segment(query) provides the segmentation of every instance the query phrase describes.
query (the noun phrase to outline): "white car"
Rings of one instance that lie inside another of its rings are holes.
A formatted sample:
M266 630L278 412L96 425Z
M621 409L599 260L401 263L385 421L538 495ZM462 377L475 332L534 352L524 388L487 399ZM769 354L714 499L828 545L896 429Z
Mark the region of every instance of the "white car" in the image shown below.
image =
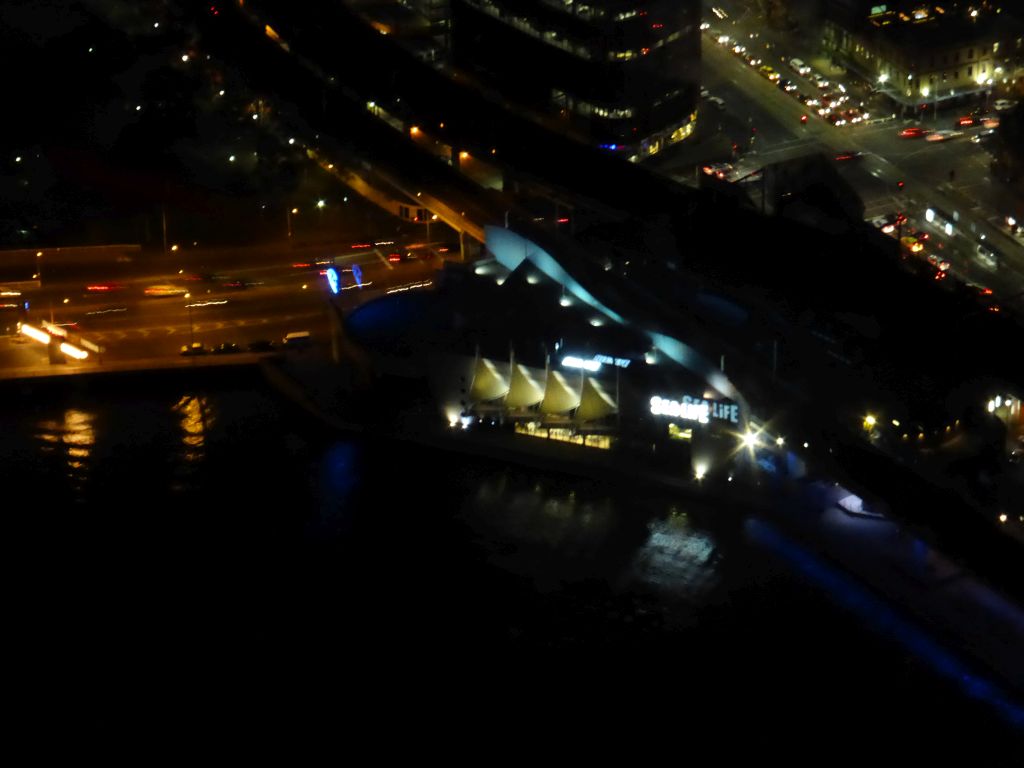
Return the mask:
M897 216L892 214L873 217L870 221L871 224L886 234L891 234L895 233L897 226Z
M718 109L723 110L725 109L725 103L723 99L717 96L708 96L705 100L710 103L716 106Z
M798 58L790 59L790 67L800 75L805 76L810 74L811 68Z
M998 111L1003 111L1011 109L1016 106L1016 102L1009 100L1004 99L1000 99L994 102L994 108Z
M941 130L930 133L925 137L927 142L942 142L958 138L964 135L963 131L949 130Z

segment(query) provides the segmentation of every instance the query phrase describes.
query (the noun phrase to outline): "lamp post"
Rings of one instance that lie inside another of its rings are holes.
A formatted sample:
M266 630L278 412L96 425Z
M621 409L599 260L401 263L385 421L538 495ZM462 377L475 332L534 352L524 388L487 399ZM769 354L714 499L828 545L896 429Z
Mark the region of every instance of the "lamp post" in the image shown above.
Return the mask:
M36 252L35 256L37 265L35 273L33 277L37 281L40 291L42 288L42 263L43 251L41 250ZM52 296L47 295L50 315L50 322L54 323L53 303Z
M293 233L292 226L292 216L298 214L299 208L292 208L286 209L287 233L287 237L290 241Z
M194 344L194 329L192 320L191 303L186 304L188 315L190 331L190 340L189 349L191 350ZM188 302L192 296L188 292L184 295L184 299Z

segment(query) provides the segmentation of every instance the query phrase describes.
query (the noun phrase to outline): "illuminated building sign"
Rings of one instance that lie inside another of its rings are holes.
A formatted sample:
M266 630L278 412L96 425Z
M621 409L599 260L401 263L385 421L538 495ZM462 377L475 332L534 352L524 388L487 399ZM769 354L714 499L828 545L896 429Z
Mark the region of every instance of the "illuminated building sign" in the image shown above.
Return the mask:
M597 354L592 358L598 362L610 365L614 365L621 368L627 368L631 362L629 359L615 358L605 355Z
M627 368L631 362L629 359L617 358L605 355L596 354L590 359L586 359L575 356L567 356L562 358L562 365L565 367L583 369L592 372L600 370L602 364L613 365L622 368Z
M597 360L587 360L573 356L567 356L562 358L562 365L566 367L583 369L592 372L598 371L601 367L602 363Z
M650 399L650 410L653 415L662 415L707 424L712 418L737 424L739 420L739 404L714 401L683 396L681 401L654 396Z

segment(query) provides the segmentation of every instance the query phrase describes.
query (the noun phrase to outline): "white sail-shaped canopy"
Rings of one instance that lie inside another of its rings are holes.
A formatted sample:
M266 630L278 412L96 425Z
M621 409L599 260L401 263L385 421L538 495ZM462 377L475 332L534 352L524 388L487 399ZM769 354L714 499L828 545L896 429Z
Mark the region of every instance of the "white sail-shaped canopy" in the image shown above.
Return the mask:
M509 388L505 403L507 408L524 408L541 402L544 397L544 371L539 369L532 369L519 364L514 364L510 378Z
M564 414L578 407L580 403L580 374L567 376L559 371L551 371L548 376L543 399L541 406L541 411L546 414Z
M587 377L584 383L579 406L575 414L576 420L581 422L599 420L617 411L617 405L613 397L608 394L597 380Z
M470 393L470 401L475 402L484 402L494 400L503 397L508 393L510 388L507 373L500 368L507 368L508 363L496 363L484 358L479 358L475 367Z

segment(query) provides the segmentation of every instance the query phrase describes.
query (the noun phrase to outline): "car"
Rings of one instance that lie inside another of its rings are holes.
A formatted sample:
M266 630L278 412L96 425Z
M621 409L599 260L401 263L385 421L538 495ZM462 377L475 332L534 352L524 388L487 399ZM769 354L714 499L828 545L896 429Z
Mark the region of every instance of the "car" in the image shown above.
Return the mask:
M703 98L707 98L711 95L707 88L702 87L700 90L700 97Z
M745 57L748 64L753 67L759 67L762 63L762 59L751 55Z
M103 294L114 293L122 291L126 288L124 285L119 283L96 283L85 286L86 292L92 294Z
M982 131L971 137L971 141L978 144L991 142L996 137L996 131L993 127Z
M824 90L830 86L830 81L822 75L815 73L808 78L820 89Z
M1004 99L1000 99L995 101L993 107L998 111L1003 111L1007 110L1012 109L1016 106L1016 102L1011 100Z
M735 54L740 55L744 54L747 50L745 46L740 44L732 46L732 50Z
M212 353L217 355L238 353L242 351L238 345L230 342L225 342L212 349Z
M983 285L971 282L967 282L966 286L970 294L977 303L990 312L997 313L1001 311L993 290Z
M706 98L706 101L721 110L725 110L725 103L723 99L717 96L710 96Z
M896 214L889 214L874 217L869 222L886 234L894 234L897 228L899 216Z
M918 138L926 136L932 132L930 130L917 126L911 126L899 131L898 136L902 138Z
M924 248L924 244L920 242L915 238L911 236L905 235L900 238L901 247L902 246L912 253L921 253Z
M298 332L289 332L283 339L282 345L286 350L299 349L304 349L309 347L311 343L311 335L309 331L300 331Z
M783 79L778 81L777 85L786 92L794 92L798 90L798 85L792 81L788 79Z
M790 67L800 75L803 76L810 74L811 68L798 58L792 58L789 63Z
M188 291L182 287L169 284L159 284L149 286L143 290L146 297L161 298L180 296L184 296Z
M249 352L259 353L264 352L273 352L275 349L274 343L269 340L256 340L248 343L247 348Z
M389 253L387 258L389 262L394 263L405 262L419 260L421 256L416 250L404 250L400 251L393 251Z
M961 131L953 130L938 130L940 131L935 131L926 136L926 141L933 142L941 142L950 140L961 137L965 134Z
M186 345L182 346L180 354L183 356L197 356L206 355L208 351L201 342L194 342L190 345Z
M959 118L953 123L953 128L959 128L970 127L976 125L980 122L974 115L967 115Z
M759 67L759 73L771 81L776 81L781 78L778 73L769 65L763 65Z
M864 154L863 152L856 150L840 150L835 156L835 160L840 162L847 161L859 160L863 158Z
M976 254L978 261L988 268L993 270L998 269L1002 260L1002 254L986 243L976 243Z
M728 163L715 163L713 164L705 165L702 169L705 174L720 179L726 179L732 173L734 169L732 165Z
M938 269L944 272L949 270L951 266L949 261L936 254L931 253L926 256L929 263L930 263Z
M982 126L988 129L997 128L1000 124L1000 119L998 116L990 115L982 115L979 119Z

